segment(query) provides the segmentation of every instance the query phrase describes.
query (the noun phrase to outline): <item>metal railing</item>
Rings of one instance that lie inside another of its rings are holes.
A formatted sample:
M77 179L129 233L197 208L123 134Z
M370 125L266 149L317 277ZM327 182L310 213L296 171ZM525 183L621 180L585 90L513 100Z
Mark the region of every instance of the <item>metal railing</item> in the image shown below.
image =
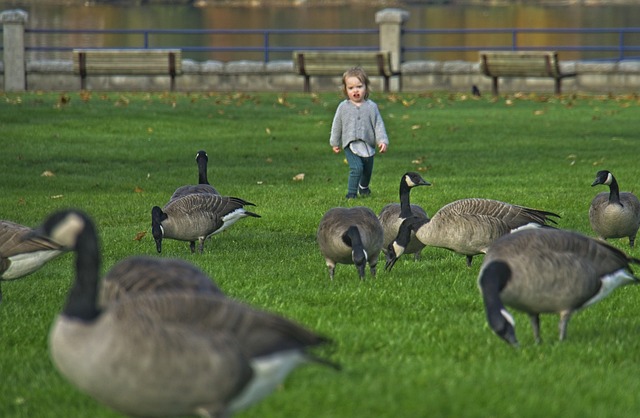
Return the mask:
M202 60L211 59L223 60L252 59L266 62L276 59L290 59L292 51L297 49L336 50L378 50L379 29L215 29L211 30L189 29L105 29L37 29L25 28L26 53L31 57L42 58L62 58L70 55L72 49L81 47L112 48L181 48L184 57ZM403 60L477 60L477 51L487 49L502 50L539 49L561 51L564 59L600 60L615 61L630 59L640 59L640 27L632 28L545 28L541 29L523 28L481 29L403 29Z
M471 55L475 61L478 50L552 50L565 53L563 59L572 59L617 61L628 59L640 59L640 27L633 28L512 28L490 29L405 29L403 33L404 41L403 50L405 57L413 55L418 59L427 55L433 57L456 54L460 56Z

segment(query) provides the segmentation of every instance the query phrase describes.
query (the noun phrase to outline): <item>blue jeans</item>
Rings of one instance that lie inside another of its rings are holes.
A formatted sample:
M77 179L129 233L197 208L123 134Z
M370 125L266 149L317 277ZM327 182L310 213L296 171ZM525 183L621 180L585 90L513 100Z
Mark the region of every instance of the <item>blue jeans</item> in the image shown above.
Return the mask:
M361 157L353 153L349 147L345 147L344 150L348 164L350 168L348 184L348 195L357 195L358 187L367 188L369 185L371 179L374 163L374 157Z

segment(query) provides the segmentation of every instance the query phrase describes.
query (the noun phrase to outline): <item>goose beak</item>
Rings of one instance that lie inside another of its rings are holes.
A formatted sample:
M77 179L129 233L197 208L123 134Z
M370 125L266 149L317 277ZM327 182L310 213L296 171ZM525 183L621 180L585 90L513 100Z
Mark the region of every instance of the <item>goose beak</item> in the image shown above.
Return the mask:
M394 251L390 248L386 255L385 271L391 271L397 260L397 258Z
M365 278L365 272L366 264L360 264L356 265L359 276L363 281Z

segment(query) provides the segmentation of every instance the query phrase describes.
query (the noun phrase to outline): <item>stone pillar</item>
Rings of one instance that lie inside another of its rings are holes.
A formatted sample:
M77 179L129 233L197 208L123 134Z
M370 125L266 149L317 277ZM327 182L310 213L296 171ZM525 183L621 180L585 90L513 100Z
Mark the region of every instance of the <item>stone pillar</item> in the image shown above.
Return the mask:
M8 10L0 13L0 22L3 26L4 54L3 58L4 68L4 91L25 91L26 87L26 83L24 33L24 28L28 18L27 12L17 9L15 10Z
M404 23L409 19L409 12L401 9L393 8L387 8L377 12L374 19L379 26L379 47L381 51L389 51L391 54L391 64L394 71L400 71L400 66L403 60L402 53L402 32ZM391 79L390 91L399 91L400 87L400 79Z

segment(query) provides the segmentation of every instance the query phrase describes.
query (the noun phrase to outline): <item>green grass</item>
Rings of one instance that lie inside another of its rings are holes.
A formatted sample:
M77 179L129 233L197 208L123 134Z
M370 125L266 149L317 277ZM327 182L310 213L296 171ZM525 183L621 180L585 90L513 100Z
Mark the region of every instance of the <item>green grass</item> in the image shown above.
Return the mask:
M339 265L331 283L315 241L315 229L325 210L344 204L348 171L343 155L334 156L328 143L330 124L340 95L266 94L18 94L0 93L0 171L3 177L0 198L0 218L34 226L57 207L80 207L92 215L100 229L104 270L131 254L156 254L150 231L150 208L165 203L176 187L197 182L195 152L204 148L209 153L209 180L223 194L241 197L256 204L260 219L247 218L206 243L204 255L190 255L187 243L165 240L162 256L184 258L206 271L228 295L264 309L281 313L333 338L337 344L320 352L343 365L342 373L311 365L296 370L277 392L239 417L273 417L635 417L640 409L640 399L635 391L640 367L640 320L637 313L639 288L623 288L597 305L572 317L566 342L557 342L557 316L542 317L543 344L535 346L526 315L514 312L521 349L513 349L493 334L486 324L476 280L482 257L467 268L463 257L442 249L426 249L420 262L404 256L389 274L381 269L377 278L360 281L353 266ZM380 106L391 141L389 153L376 157L371 197L347 203L370 206L376 213L387 203L397 201L399 177L408 170L418 171L434 185L413 190L411 202L420 204L431 214L448 202L467 197L493 198L561 213L560 226L592 235L587 214L591 198L605 187L589 187L599 169L610 169L624 190L640 193L639 135L640 101L637 97L516 95L496 99L443 93L390 95L375 92L372 97ZM0 417L115 417L119 416L76 390L57 373L47 355L47 333L52 320L60 310L72 278L72 255L67 253L23 280L2 283L4 299L0 307ZM626 239L610 242L639 258L640 249L629 249ZM142 231L147 233L140 241L134 238ZM303 182L292 178L304 172Z

